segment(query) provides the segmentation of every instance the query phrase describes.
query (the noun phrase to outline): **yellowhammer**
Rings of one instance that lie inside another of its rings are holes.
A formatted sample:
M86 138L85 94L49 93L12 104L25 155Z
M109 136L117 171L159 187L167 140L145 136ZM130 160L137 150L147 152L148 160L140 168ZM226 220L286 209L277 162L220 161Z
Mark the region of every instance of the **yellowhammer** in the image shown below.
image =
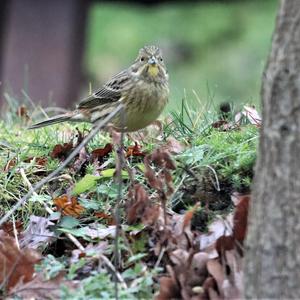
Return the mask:
M169 92L168 83L168 75L163 60L161 50L155 46L145 46L139 50L138 56L132 65L111 78L103 87L85 99L82 100L74 111L64 114L56 116L31 126L30 129L42 127L57 123L68 121L73 122L86 122L95 123L106 117L110 113L120 104L124 105L125 116L121 119L120 114L113 118L111 122L115 129L120 130L124 121L124 130L127 132L135 131L145 127L157 119L168 101Z

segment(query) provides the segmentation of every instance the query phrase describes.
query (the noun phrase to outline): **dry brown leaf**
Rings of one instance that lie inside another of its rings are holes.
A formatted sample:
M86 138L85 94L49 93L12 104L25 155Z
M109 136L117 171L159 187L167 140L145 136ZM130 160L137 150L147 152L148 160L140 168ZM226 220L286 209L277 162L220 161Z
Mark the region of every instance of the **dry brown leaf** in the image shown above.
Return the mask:
M217 259L212 259L207 262L207 267L208 271L213 277L216 280L219 292L221 297L225 296L222 294L223 288L222 290L223 283L225 279L224 268Z
M225 251L231 250L234 248L235 244L235 240L233 236L222 236L217 239L215 247L217 252L219 253L217 254L221 257L224 255Z
M224 293L228 300L229 299L242 299L243 291L243 264L242 257L236 251L232 250L230 251L226 251L225 254L226 259L228 266L229 267L231 271L229 274L229 280L228 278L229 284L226 285L228 286L224 286Z
M233 237L242 244L246 236L247 230L248 211L249 209L250 195L239 196L239 202L236 207L235 210L233 221Z
M18 220L16 220L15 223L14 223L10 221L5 222L0 226L0 230L2 230L9 235L13 237L14 237L14 225L15 227L18 235L23 229L23 225L22 221Z
M127 220L129 224L132 224L137 222L141 217L149 201L148 195L146 191L142 185L140 184L135 184L131 190L130 191L129 196L131 199L127 206L126 213L127 211Z
M186 212L184 216L183 225L182 231L184 231L186 228L191 226L191 222L194 215L194 214L200 205L200 203L196 203L193 207Z
M13 158L9 160L4 167L4 172L9 172L12 168L16 166L17 162L17 159L15 158Z
M105 220L108 225L115 225L116 223L113 216L109 214L102 212L94 212L94 216L100 219L101 219Z
M202 286L204 291L204 294L202 299L212 299L209 295L209 291L212 290L216 293L215 291L217 290L217 284L214 278L210 276L208 276L204 282Z
M42 274L38 273L31 281L24 283L20 282L11 289L8 296L14 297L18 297L22 299L49 299L53 300L61 298L61 289L62 285L66 286L69 289L74 289L77 287L78 283L74 281L68 281L64 279L64 273L60 273L54 278L45 281Z
M98 159L96 160L101 160L110 153L112 152L113 148L112 144L111 143L107 143L109 144L106 144L104 148L99 148L92 151L91 154L93 160Z
M160 212L160 207L149 200L148 194L144 188L141 184L135 184L129 193L129 198L131 199L127 204L126 212L127 214L127 220L129 224L133 224L141 221L145 225L152 225L156 221L159 216Z
M70 143L59 144L55 145L53 149L50 154L51 159L52 158L56 158L64 160L70 153L73 149L73 142L68 142Z
M170 277L168 277L164 276L166 277L161 277L159 281L160 285L160 288L159 293L155 298L155 300L162 300L181 299L181 296L180 289L177 283L173 281L174 280Z
M146 157L144 162L145 164L145 169L146 169L144 174L151 188L156 189L156 190L161 191L163 188L163 183L161 179L161 178L158 177L153 170L150 165Z
M26 282L32 280L34 272L34 264L38 263L41 258L39 253L32 249L25 248L20 251L17 246L15 240L9 236L1 230L0 233L0 284L4 286L5 288L10 289L16 285L19 281Z
M177 249L173 251L169 254L170 261L171 260L174 265L181 265L187 261L189 257L189 255L188 251L181 249Z
M42 157L30 157L24 160L24 162L25 162L29 163L32 162L33 158L35 161L35 165L38 167L42 167L46 165L48 161L48 158L46 157L40 156Z
M134 146L129 146L127 149L126 153L126 157L143 157L147 154L145 152L141 151L141 147L142 148L136 141Z
M77 217L85 211L85 208L80 205L77 201L77 198L73 196L71 197L67 195L62 195L62 196L55 198L53 201L59 211L64 215L70 216Z

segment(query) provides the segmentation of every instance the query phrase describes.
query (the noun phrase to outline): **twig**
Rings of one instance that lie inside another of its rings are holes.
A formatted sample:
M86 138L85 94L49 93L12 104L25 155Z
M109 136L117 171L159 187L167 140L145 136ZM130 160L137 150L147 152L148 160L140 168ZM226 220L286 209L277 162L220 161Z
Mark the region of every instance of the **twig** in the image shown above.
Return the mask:
M120 224L119 207L122 197L122 170L124 163L124 155L123 150L124 138L125 118L126 118L125 114L125 110L123 109L120 114L121 132L119 147L119 149L117 149L117 153L118 163L116 167L118 166L117 170L116 168L117 173L118 185L118 195L114 213L115 217L116 226L115 243L115 269L117 270L119 267L120 262L119 249ZM115 278L115 299L118 300L119 298L119 294L118 281L116 275Z
M35 191L27 177L23 168L21 168L20 171L22 177L24 181L28 186L30 191L32 191L32 194L36 196L38 196L38 195ZM66 233L66 236L75 244L77 248L81 250L82 252L86 250L85 249L79 241L70 233ZM43 201L40 202L44 205L44 206L46 210L49 214L52 214L54 211Z
M162 247L161 251L160 252L159 256L155 264L154 269L158 267L164 254L166 250L166 247Z
M21 177L22 175L23 180L26 184L28 187L31 192L32 190L32 194L35 196L39 196L38 195L35 191L32 185L28 179L23 168L21 168L20 171ZM44 205L44 206L46 210L49 214L52 214L53 212L53 210L43 201L40 202Z
M214 183L214 187L215 187L217 191L218 191L222 190L220 188L218 177L216 172L214 168L213 169L210 165L206 165L206 167L210 169L213 173L215 177L216 181L216 186Z
M16 228L15 219L13 215L13 231L16 243L18 250L20 250L20 246L18 238L18 233Z
M84 252L85 250L85 249L81 243L76 239L78 238L75 238L72 234L68 233L66 233L66 235L76 246L80 251Z
M104 127L116 114L120 112L124 105L120 104L115 110L110 113L107 117L97 124L83 140L73 151L68 157L59 167L38 183L24 196L3 216L0 221L0 226L9 219L10 216L26 201L29 197L33 195L33 192L38 190L51 179L60 173L60 171L64 169L80 151L97 133L100 129Z
M99 254L99 258L103 260L105 264L109 267L114 274L115 276L122 285L124 289L127 289L128 288L125 281L124 280L121 275L116 269L114 266L107 257L101 254Z

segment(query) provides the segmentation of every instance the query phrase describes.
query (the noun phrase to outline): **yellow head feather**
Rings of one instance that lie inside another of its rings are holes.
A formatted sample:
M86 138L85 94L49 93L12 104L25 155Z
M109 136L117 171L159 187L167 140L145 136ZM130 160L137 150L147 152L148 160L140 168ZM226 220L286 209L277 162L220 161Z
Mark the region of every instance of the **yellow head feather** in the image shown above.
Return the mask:
M155 65L149 65L148 70L148 74L153 77L156 77L158 75L159 71L158 67L155 63Z

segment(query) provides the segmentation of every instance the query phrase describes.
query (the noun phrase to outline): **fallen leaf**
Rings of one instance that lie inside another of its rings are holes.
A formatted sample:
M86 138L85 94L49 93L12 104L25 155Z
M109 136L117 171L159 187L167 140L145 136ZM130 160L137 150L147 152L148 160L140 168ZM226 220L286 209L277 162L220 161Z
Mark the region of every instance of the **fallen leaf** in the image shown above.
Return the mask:
M33 161L34 159L35 161L35 165L39 167L42 167L46 165L48 161L48 158L46 157L30 157L26 159L25 158L24 162L29 163Z
M169 254L169 257L173 264L179 266L188 261L189 255L188 251L181 249L177 249L173 251Z
M95 159L99 160L104 159L102 158L108 155L108 154L112 152L113 148L113 145L111 143L107 143L109 144L106 144L104 148L100 148L96 149L91 152L92 159L95 160Z
M203 252L199 252L195 254L194 253L192 260L191 266L193 270L197 276L206 278L208 274L206 265L209 259L209 257L207 253Z
M108 225L115 225L115 221L112 215L104 213L105 212L94 212L94 216L98 218L103 219L107 222Z
M207 267L208 271L213 277L216 280L219 292L221 297L224 297L223 292L222 286L225 279L224 269L220 263L217 259L212 259L207 262Z
M154 171L151 167L149 163L146 160L145 163L145 170L144 174L149 184L152 188L157 190L160 191L163 189L163 182L161 178L157 177Z
M242 111L236 114L234 119L236 124L241 124L242 120L245 118L252 124L258 126L256 127L260 127L262 122L262 120L260 116L254 106L253 107L245 105Z
M16 244L15 239L9 236L1 230L0 233L0 284L8 290L15 286L19 281L26 282L32 280L34 272L34 264L38 263L41 258L39 253L32 249L25 248L20 251Z
M127 149L126 153L126 157L144 157L146 153L141 151L141 147L136 141L134 146L129 146Z
M211 246L216 242L218 238L224 235L229 236L231 233L225 225L225 221L221 219L217 219L208 226L208 233L202 234L198 237L200 244L200 249L203 250ZM230 220L230 216L231 215L227 216L226 220Z
M14 237L14 226L16 229L17 234L21 234L20 233L23 229L23 225L22 221L18 220L17 219L14 223L10 221L8 221L4 223L0 226L0 230L2 230L7 234L12 237Z
M56 158L64 160L70 154L74 147L73 144L73 142L68 142L70 143L59 144L55 145L53 149L50 154L51 159L52 158Z
M261 125L262 120L260 116L255 108L255 106L249 106L245 105L243 109L242 114L248 119L251 124L259 126Z
M194 215L194 214L200 205L200 203L196 203L194 206L185 213L183 222L182 231L183 231L183 233L186 228L191 226L191 222Z
M208 277L207 277L202 286L204 290L204 291L203 299L218 300L216 299L224 300L219 298L221 297L217 294L216 289L217 291L217 284L214 278L210 276ZM210 291L213 291L211 294Z
M235 245L235 240L233 236L222 236L217 239L215 247L217 252L218 252L219 257L223 257L225 252L233 249Z
M104 239L108 237L113 238L115 237L116 230L116 226L114 225L113 225L106 227L98 227L96 223L94 227L93 226L92 224L84 228L85 235L93 239Z
M63 215L77 217L85 211L85 208L78 204L77 198L73 196L71 197L70 197L67 195L62 195L62 196L55 198L53 201L57 208Z
M41 246L46 247L48 243L54 239L54 233L47 228L50 226L55 224L53 223L46 218L32 215L31 214L29 224L25 231L23 232L21 237L19 241L21 248L27 247L30 248L36 249Z
M239 196L239 202L236 206L234 215L233 220L233 237L242 244L246 236L247 230L248 211L249 209L250 195Z
M9 172L12 168L16 166L17 162L17 159L15 158L13 158L9 160L4 167L4 172Z
M242 259L238 252L237 252L233 250L229 251L225 251L225 255L227 263L227 266L230 270L227 280L223 283L224 294L227 300L228 299L242 299L243 297L243 291L244 287L243 280L243 268Z
M129 198L132 200L127 204L126 215L128 223L129 224L133 224L140 220L142 215L145 210L146 206L148 205L149 199L147 192L141 184L135 184L129 193Z
M64 273L62 272L55 277L49 280L45 280L42 273L38 273L32 280L25 283L20 282L16 285L10 290L9 295L11 297L23 299L49 299L53 300L61 298L61 287L64 286L71 290L75 290L78 285L78 283L74 281L69 281L64 279Z
M179 286L178 285L172 278L165 276L159 279L160 288L159 293L155 298L155 300L181 299L181 295Z

